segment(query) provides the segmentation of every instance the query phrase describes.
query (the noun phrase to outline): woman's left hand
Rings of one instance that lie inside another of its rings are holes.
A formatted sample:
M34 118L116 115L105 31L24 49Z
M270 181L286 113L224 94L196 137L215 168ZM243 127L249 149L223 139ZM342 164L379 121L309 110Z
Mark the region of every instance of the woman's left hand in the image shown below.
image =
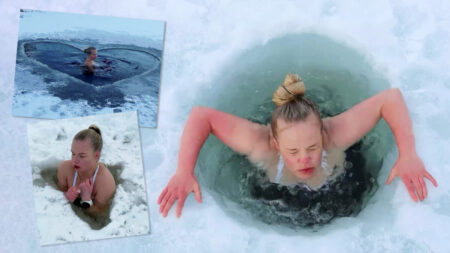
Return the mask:
M81 191L80 196L81 194L81 198L83 201L87 201L91 200L92 191L93 189L93 185L90 178L87 179L80 183L79 188Z
M424 178L426 178L433 183L434 186L437 187L437 182L426 169L421 159L415 154L407 156L401 157L400 156L394 165L388 178L385 184L390 184L393 179L397 176L401 178L405 185L412 199L416 202L419 200L422 201L427 197L427 189L426 184Z

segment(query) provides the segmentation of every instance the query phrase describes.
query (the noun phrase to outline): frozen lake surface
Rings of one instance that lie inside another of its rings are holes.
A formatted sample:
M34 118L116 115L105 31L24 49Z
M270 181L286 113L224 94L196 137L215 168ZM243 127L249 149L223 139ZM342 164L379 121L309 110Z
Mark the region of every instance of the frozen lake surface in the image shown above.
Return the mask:
M2 148L2 167L9 170L1 170L0 197L14 205L5 207L1 224L16 224L0 236L3 247L10 251L21 252L75 252L91 250L94 246L100 252L295 252L300 251L323 252L448 252L450 248L450 187L445 181L450 177L449 136L447 129L449 121L450 67L450 22L448 15L450 4L442 1L381 1L370 3L325 0L321 1L249 1L243 2L217 1L161 1L109 4L105 2L83 3L27 3L35 8L163 20L167 22L162 73L158 129L141 129L141 134L151 222L151 235L40 248L34 211L30 170L24 149L28 140L23 132L27 122L36 120L11 117L16 40L18 23L18 7L26 6L26 2L9 4L1 3L3 26L2 68L0 72L5 89L0 92L1 116L6 119L1 135L2 142L12 144ZM330 100L349 103L389 87L401 88L412 117L417 150L426 167L440 184L436 189L428 181L429 195L425 202L415 204L410 198L403 184L398 179L388 186L383 185L397 156L397 151L387 146L376 182L380 187L361 212L355 217L337 218L317 231L289 228L262 222L239 204L223 195L211 185L206 169L216 176L220 164L207 161L224 159L223 154L216 152L203 154L203 163L198 163L197 172L206 177L201 180L203 203L199 205L191 195L187 200L181 219L176 219L173 210L164 219L158 212L157 198L176 169L179 142L184 124L191 107L197 105L209 105L242 116L256 115L259 106L264 107L274 88L286 73L295 71L305 78L305 85L328 84L317 88L322 91L336 79L336 84L348 84L340 96L349 96ZM319 44L310 44L311 56L305 51L302 59L310 59L306 66L296 65L290 68L300 54L298 44L272 44L274 40L314 33L329 43L326 48ZM326 56L340 48L348 48L330 58ZM315 63L325 63L328 59L331 64L312 67ZM246 98L251 106L242 107ZM268 49L264 54L257 49ZM339 57L353 55L357 58Z
M99 23L118 20L111 18L75 15L64 15L60 13L36 12L25 11L21 13L19 38L17 49L15 79L15 91L13 103L13 115L20 116L53 119L84 116L96 114L138 110L140 125L146 127L156 127L160 82L163 34L159 34L157 40L119 31L110 28L101 30L95 29L98 25L80 29L79 19L95 19ZM98 56L95 62L95 72L91 75L86 75L83 71L83 65L87 55L82 51L89 47L96 47ZM53 31L54 27L49 24L45 27L45 22L50 22L52 19L65 29L61 31ZM121 26L126 25L128 20L122 19ZM143 20L141 26L150 21ZM159 22L161 30L164 23Z

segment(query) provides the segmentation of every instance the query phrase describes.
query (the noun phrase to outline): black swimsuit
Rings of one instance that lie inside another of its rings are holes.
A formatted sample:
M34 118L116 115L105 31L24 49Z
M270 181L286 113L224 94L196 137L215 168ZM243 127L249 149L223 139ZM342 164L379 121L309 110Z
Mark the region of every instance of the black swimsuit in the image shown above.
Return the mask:
M94 75L94 71L93 71L88 67L90 66L84 65L82 66L83 72L83 74L86 75Z

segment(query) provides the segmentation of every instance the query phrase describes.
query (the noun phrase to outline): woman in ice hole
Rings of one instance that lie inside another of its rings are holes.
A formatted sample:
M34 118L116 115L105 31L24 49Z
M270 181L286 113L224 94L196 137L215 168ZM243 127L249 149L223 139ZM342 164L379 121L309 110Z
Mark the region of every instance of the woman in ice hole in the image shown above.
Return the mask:
M97 57L97 49L94 47L88 47L83 51L87 56L82 66L83 68L83 74L86 75L93 75L96 67L100 67L99 68L104 70L105 71L111 71L112 67L110 66L111 62L109 59L105 59L104 58L103 63L107 64L103 66L97 64L95 61Z
M114 179L112 175L105 164L99 162L102 146L102 138L100 129L96 125L91 125L88 129L84 129L76 134L72 142L71 151L73 159L64 161L60 164L57 172L58 184L59 189L64 192L65 196L69 202L74 204L84 209L88 215L97 216L107 209L114 194L116 187Z
M288 74L283 82L273 94L273 100L277 108L273 111L270 125L261 125L227 113L204 107L196 107L192 109L183 132L178 158L178 168L158 198L161 213L165 217L177 199L176 216L180 216L186 198L189 193L194 192L197 201L201 202L200 188L194 173L194 169L200 149L210 133L214 135L233 150L247 156L250 161L259 165L265 169L270 181L286 185L302 183L314 190L325 184L330 177L336 177L335 165L343 162L344 151L370 131L382 117L393 131L399 153L398 158L394 165L386 182L388 184L397 176L401 178L413 201L423 201L427 196L426 178L437 187L437 182L425 168L423 163L416 152L411 120L401 92L395 88L383 91L363 101L349 109L335 116L322 119L316 104L304 96L305 86L298 75Z

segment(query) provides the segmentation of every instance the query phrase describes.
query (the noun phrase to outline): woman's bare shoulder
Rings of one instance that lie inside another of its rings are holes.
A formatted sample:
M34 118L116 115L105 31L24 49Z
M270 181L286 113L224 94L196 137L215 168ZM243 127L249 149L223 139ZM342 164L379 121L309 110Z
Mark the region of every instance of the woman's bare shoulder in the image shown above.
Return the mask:
M116 185L113 177L111 172L109 170L105 164L101 163L100 162L100 167L96 179L94 183L94 188L95 202L96 204L105 205L110 200L114 193L116 189Z
M107 177L111 176L112 178L112 174L106 165L107 164L101 163L99 163L99 170L98 174L104 176L109 176Z
M270 125L259 125L260 129L260 138L258 138L259 142L257 143L256 144L254 149L248 157L251 162L258 163L266 163L269 161L273 160L274 155L278 152L276 151L274 144L274 139Z
M73 174L74 174L71 160L65 160L67 161L63 161L59 164L57 172L58 186L61 191L66 191L69 185L68 184L68 179L73 178Z
M102 184L115 185L115 181L113 176L112 175L112 174L104 163L100 163L100 166L98 174L96 178L96 183L98 180L99 184Z
M60 163L58 168L58 172L66 173L71 172L73 168L72 161L70 160L65 160Z

